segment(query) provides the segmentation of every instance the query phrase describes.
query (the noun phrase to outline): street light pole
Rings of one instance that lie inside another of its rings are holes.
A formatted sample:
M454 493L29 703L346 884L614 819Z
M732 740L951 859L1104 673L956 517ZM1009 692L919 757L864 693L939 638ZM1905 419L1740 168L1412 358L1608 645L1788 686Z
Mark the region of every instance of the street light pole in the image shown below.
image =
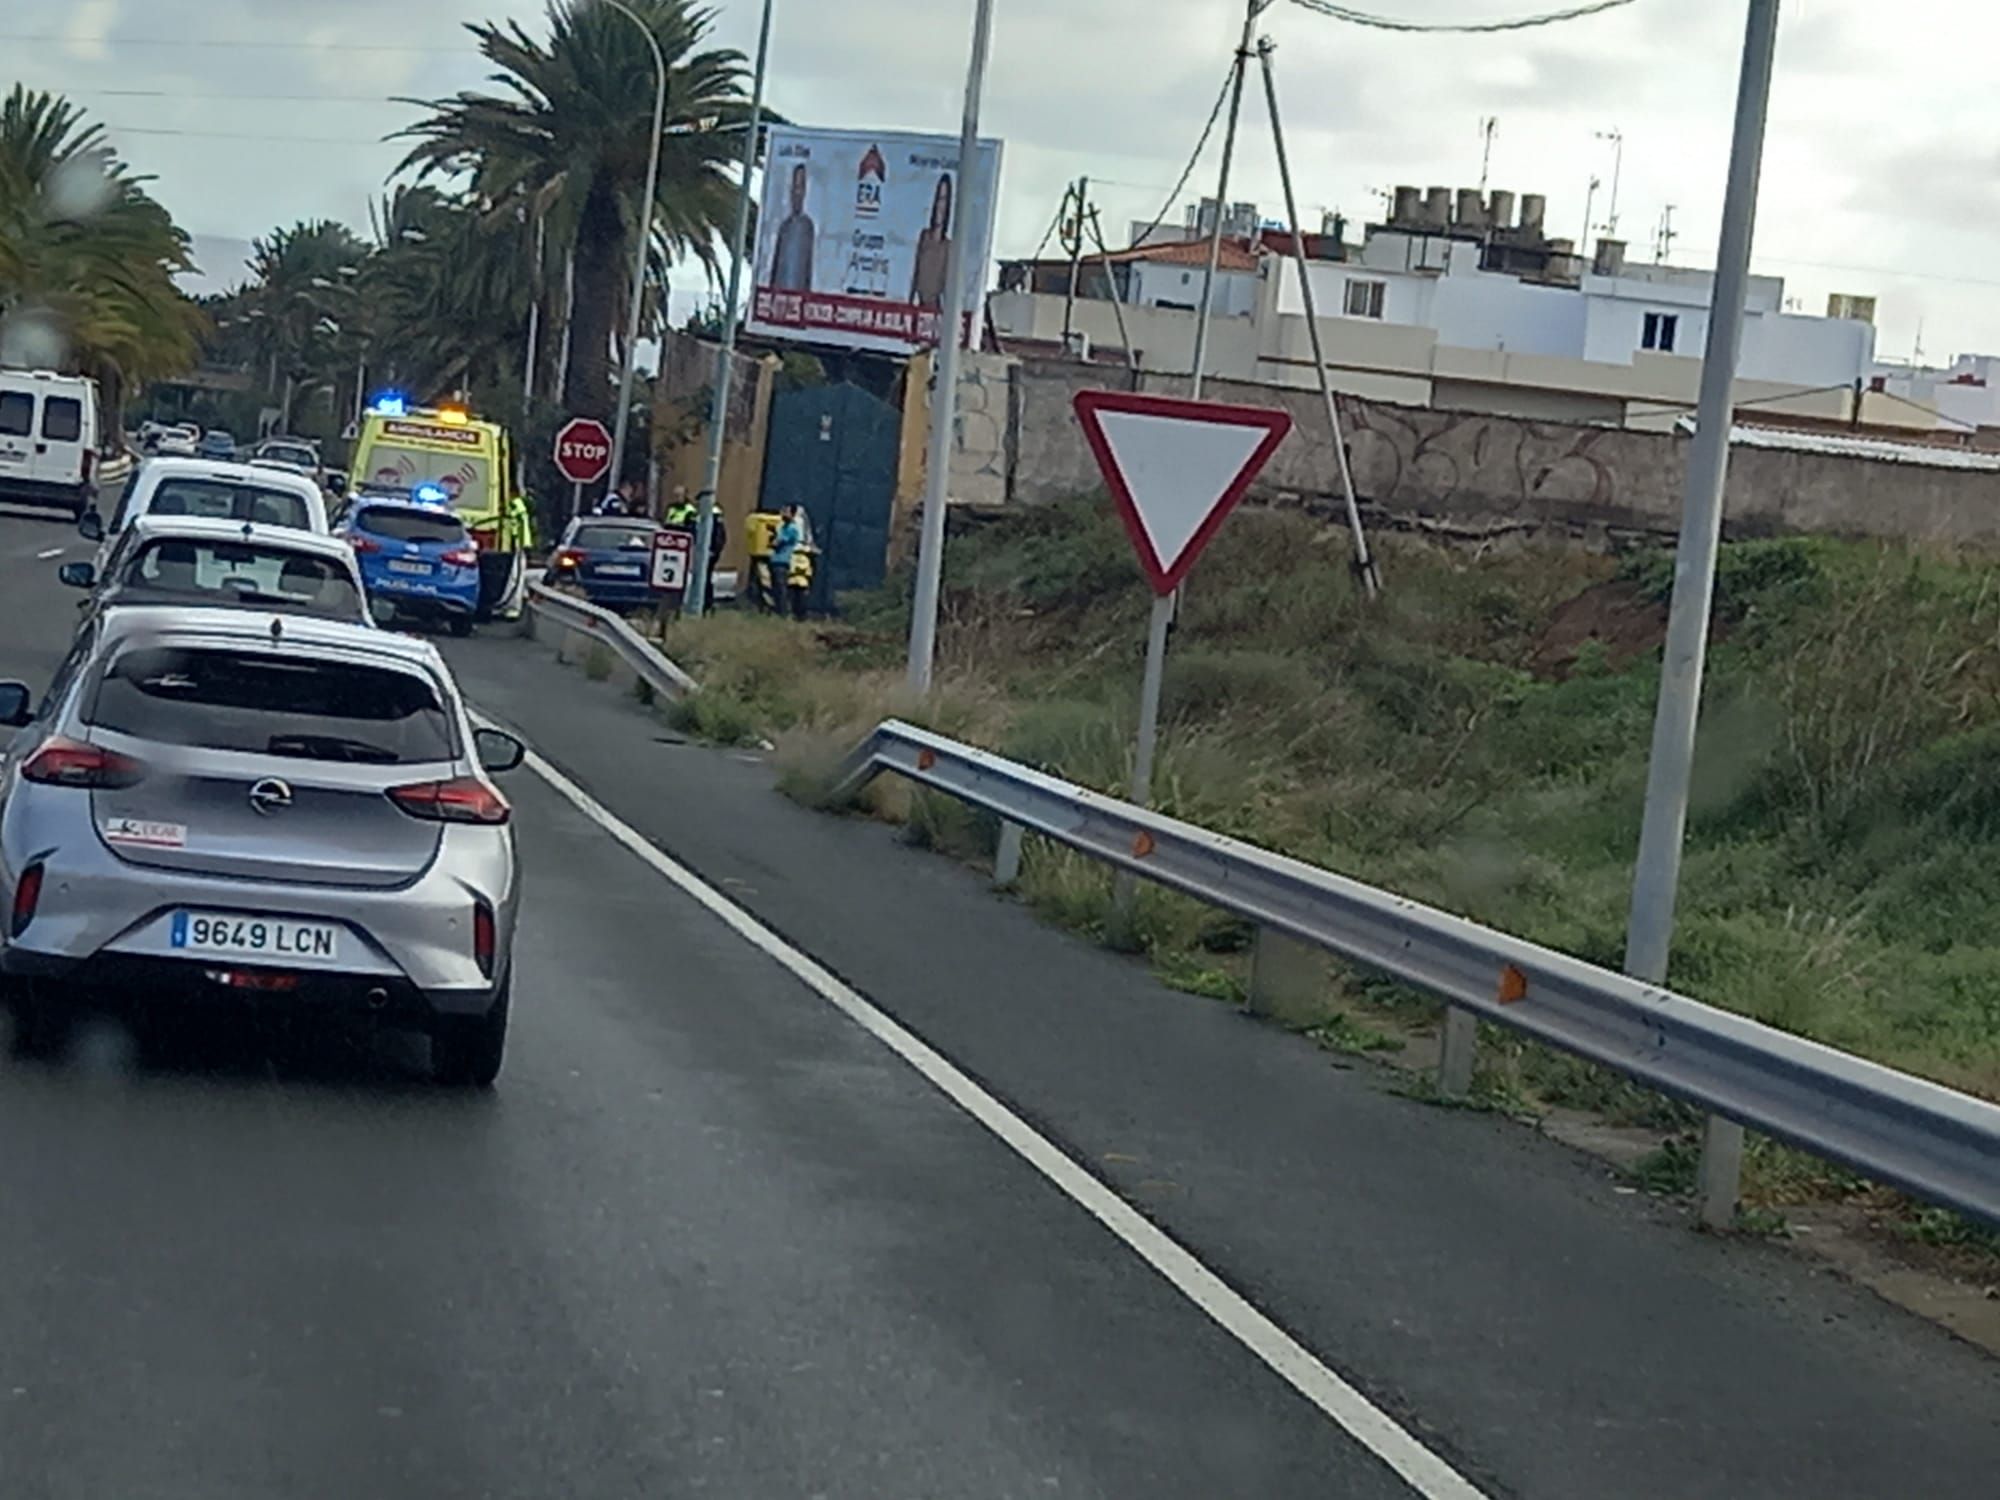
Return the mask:
M695 618L706 612L709 570L735 346L752 198L751 182L756 160L774 0L764 0L754 69L752 94L742 161L729 277L710 408L708 442L703 483L698 496L693 570L697 583L685 595L684 613Z
M1697 426L1690 448L1644 811L1630 907L1624 967L1627 973L1652 984L1664 983L1668 967L1714 584L1733 414L1733 385L1740 346L1780 0L1749 0L1732 147L1700 387ZM1742 1127L1711 1115L1702 1155L1701 1214L1706 1223L1723 1228L1733 1221Z
M662 51L652 29L622 0L598 0L631 20L644 37L655 64L657 84L640 232L635 249L628 318L622 355L619 393L607 493L615 492L621 483L626 440L629 432L631 395L635 372L636 344L641 324L645 278L655 209L667 90L667 69Z
M933 369L926 480L908 656L908 684L914 695L928 695L932 681L946 524L947 487L955 434L955 410L965 305L965 274L970 208L983 200L972 184L991 190L979 180L978 131L985 72L991 39L993 0L977 0L959 143L957 205L950 231L945 288Z

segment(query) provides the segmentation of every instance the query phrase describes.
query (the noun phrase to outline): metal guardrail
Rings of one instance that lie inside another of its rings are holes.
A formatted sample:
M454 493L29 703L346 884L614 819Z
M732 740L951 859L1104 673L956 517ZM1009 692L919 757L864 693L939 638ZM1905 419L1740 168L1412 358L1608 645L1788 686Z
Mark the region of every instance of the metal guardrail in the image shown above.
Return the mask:
M1309 865L1081 787L905 723L888 720L854 751L835 789L850 796L875 776L891 770L1003 819L998 878L1009 882L1020 856L1019 829L1038 833L1106 862L1435 994L1462 1015L1447 1015L1469 1050L1472 1016L1497 1023L1937 1204L2000 1227L2000 1106L1815 1043Z
M531 633L537 633L544 619L566 631L599 642L612 651L636 678L661 698L672 701L699 690L697 682L620 616L579 598L557 592L539 581L527 584L525 613Z

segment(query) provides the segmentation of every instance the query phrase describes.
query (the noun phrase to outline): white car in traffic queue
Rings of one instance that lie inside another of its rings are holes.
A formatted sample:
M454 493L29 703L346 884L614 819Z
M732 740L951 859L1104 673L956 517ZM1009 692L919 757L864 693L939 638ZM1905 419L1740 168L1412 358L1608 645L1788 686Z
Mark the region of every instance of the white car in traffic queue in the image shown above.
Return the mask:
M14 990L16 1050L59 1054L80 1007L140 1001L156 1019L188 1006L253 1002L318 1017L346 1013L430 1034L433 1074L441 1082L485 1087L499 1072L506 1042L519 885L509 806L488 777L519 765L524 750L510 735L472 726L450 672L431 644L355 624L249 610L121 607L96 614L36 708L23 684L0 682L0 725L17 729L0 762L0 970Z
M59 564L56 574L64 585L88 592L81 606L90 611L122 605L171 605L280 611L373 625L357 558L346 540L291 528L187 516L142 515L130 522L109 549L101 573L96 562L75 561Z
M78 529L85 539L99 543L94 563L102 576L111 550L130 522L143 515L184 516L251 523L327 534L331 531L324 493L311 479L292 470L227 461L158 456L145 459L133 470L107 518L90 509L79 518Z

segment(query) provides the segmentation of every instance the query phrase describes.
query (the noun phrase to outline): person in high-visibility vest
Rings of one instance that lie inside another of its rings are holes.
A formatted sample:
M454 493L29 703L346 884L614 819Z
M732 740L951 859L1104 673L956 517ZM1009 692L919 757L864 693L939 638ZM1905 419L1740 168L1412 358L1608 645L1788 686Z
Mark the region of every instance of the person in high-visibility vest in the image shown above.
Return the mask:
M782 615L788 613L800 621L806 618L809 593L813 582L815 549L809 518L797 505L786 505L781 512L780 524L772 545L771 574L778 591L776 609Z
M778 584L771 570L772 551L781 520L777 514L763 509L751 513L746 522L746 542L748 553L747 580L744 595L752 606L761 610L776 610L779 606Z

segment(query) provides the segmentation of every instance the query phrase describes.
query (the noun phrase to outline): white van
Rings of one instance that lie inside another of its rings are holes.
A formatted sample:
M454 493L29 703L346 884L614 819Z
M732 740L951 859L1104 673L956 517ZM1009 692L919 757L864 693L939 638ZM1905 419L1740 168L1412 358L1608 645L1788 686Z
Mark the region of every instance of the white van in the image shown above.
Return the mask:
M99 450L99 414L96 384L88 378L45 371L0 370L0 501L65 508L79 518L93 504L95 464Z

